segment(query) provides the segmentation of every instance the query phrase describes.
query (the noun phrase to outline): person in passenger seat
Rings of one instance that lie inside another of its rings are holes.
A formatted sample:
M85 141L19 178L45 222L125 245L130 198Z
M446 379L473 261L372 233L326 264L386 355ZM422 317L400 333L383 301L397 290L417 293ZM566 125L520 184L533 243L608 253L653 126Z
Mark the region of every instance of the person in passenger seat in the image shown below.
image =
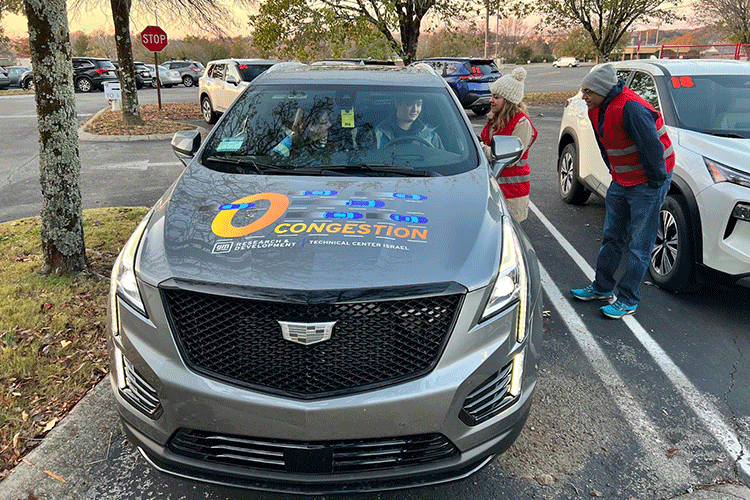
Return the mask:
M444 149L442 141L435 129L419 119L422 109L423 99L413 96L399 96L394 99L395 112L375 127L375 143L377 148L382 148L392 142L397 143L418 143L440 149Z
M330 109L327 107L319 107L306 113L302 108L298 108L295 117L291 130L286 137L273 148L271 152L271 156L277 156L288 157L302 150L309 152L327 149L328 143L328 132L332 125L330 114Z

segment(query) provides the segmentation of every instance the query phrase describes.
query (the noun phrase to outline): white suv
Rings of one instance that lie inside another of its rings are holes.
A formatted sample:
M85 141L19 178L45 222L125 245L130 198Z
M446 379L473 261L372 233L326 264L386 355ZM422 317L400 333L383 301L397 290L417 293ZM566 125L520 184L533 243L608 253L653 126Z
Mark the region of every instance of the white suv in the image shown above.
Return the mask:
M726 277L730 283L750 287L750 64L742 61L710 60L635 60L614 63L619 78L662 113L675 150L676 160L671 188L661 211L661 224L651 259L649 270L656 284L671 291L687 291L696 289L706 281L708 269L713 277ZM604 197L611 178L597 145L587 113L587 108L579 94L568 100L562 119L558 147L558 174L560 194L566 203L584 204L592 192Z
M563 67L578 67L579 61L574 57L562 57L555 60L551 65L556 68Z
M204 120L210 124L215 123L219 115L227 110L234 101L250 82L266 70L275 65L278 61L259 59L223 59L209 62L205 72L199 80L199 100Z

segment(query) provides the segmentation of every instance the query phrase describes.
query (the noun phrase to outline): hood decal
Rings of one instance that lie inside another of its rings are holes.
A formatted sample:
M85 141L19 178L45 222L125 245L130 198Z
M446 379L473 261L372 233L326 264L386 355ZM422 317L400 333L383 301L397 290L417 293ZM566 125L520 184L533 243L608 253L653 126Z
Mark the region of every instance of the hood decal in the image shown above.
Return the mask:
M218 238L213 243L212 254L236 254L247 250L269 248L279 249L320 245L355 247L366 247L408 251L410 243L426 243L428 238L428 217L421 202L427 200L427 196L416 193L401 193L389 192L371 193L357 192L351 197L340 197L338 191L328 190L306 190L288 193L266 192L251 195L220 205L204 206L199 209L205 212L218 211L211 224L211 230Z

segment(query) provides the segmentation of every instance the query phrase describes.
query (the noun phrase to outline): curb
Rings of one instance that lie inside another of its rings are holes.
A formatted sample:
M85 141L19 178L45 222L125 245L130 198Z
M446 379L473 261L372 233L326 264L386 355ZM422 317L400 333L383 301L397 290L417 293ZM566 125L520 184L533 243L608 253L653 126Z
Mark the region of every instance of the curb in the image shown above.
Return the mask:
M78 129L79 141L102 142L120 142L143 141L152 141L171 140L175 133L157 134L133 135L105 135L93 134L85 131L86 126L95 120L104 112L110 108L106 107L96 113L82 124ZM195 129L201 131L204 136L203 130L199 127Z

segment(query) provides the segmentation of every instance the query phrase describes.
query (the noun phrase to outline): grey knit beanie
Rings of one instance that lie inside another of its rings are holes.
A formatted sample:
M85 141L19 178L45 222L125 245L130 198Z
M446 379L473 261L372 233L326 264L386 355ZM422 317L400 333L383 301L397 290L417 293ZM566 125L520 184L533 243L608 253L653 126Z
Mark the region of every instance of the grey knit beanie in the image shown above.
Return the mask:
M583 79L581 85L582 88L588 89L602 96L607 96L612 88L617 84L617 77L615 67L610 63L595 65Z
M511 74L504 75L490 85L490 90L493 94L497 94L514 104L519 104L522 100L524 96L524 83L527 73L525 69L521 67L517 67L512 70Z

